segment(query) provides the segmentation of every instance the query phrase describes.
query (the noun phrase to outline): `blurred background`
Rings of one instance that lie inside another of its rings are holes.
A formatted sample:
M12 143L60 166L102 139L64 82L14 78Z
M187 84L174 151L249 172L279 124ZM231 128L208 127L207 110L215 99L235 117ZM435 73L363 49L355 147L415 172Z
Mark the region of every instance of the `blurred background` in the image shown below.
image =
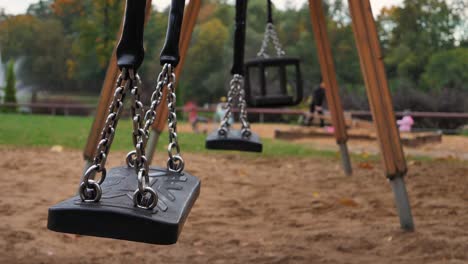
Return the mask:
M74 108L66 110L61 109L33 108L23 105L14 111L43 113L89 115L94 109L117 37L117 33L122 17L124 1L110 0L32 0L28 1L0 1L0 88L0 97L3 102L15 100L19 103L74 104ZM466 112L468 107L468 47L467 2L463 0L430 0L376 1L372 2L382 44L387 73L396 111L405 110L429 112ZM180 80L178 92L179 103L193 99L198 105L216 103L226 92L232 58L233 16L232 1L210 0L203 5L188 54L187 62ZM369 110L356 50L346 0L325 1L328 27L345 110ZM288 55L303 57L304 86L306 95L310 95L321 78L308 10L305 1L273 1L275 5L275 21L280 38ZM146 58L140 73L146 87L151 87L155 80L159 67L158 56L164 40L168 8L167 1L157 1L145 33ZM250 0L249 7L246 58L254 57L261 44L265 25L266 10L264 0ZM416 127L455 129L467 120L452 118L448 119L424 118L417 121ZM6 80L12 73L16 80L16 98L6 93ZM307 100L299 108L307 108ZM151 89L146 89L146 97Z

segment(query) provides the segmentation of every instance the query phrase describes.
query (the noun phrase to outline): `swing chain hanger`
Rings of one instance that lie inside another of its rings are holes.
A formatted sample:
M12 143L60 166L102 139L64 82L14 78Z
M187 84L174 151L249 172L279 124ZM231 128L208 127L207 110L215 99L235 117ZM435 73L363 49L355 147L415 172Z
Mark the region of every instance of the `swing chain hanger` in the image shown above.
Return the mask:
M174 71L174 67L170 64L165 64L165 69L167 66L167 73L166 78L168 78L167 83L168 92L167 96L168 108L168 125L169 135L168 156L167 167L170 171L180 173L184 170L184 161L180 153L180 147L178 142L177 127L176 101L175 87L176 77Z
M257 54L257 57L269 58L270 57L267 53L267 51L270 41L272 42L277 54L277 57L281 57L285 55L286 54L282 47L282 46L279 40L275 25L270 22L266 24L266 26L264 36L260 50Z
M151 97L151 107L144 113L144 106L140 99L140 93L141 81L139 76L131 69L123 68L116 83L116 89L109 110L109 114L107 118L101 134L101 140L98 144L92 166L85 173L79 191L82 202L98 202L102 195L102 190L101 185L104 181L106 176L106 170L105 166L110 147L114 138L116 127L123 110L124 100L126 93L130 90L132 96L131 109L133 128L132 138L135 149L127 154L126 161L128 166L134 168L137 174L138 186L133 195L133 201L136 206L143 209L153 209L157 204L158 200L158 196L154 190L150 187L149 172L149 164L145 154L145 149L149 136L149 131L156 118L157 113L156 111L162 100L163 94L163 89L167 86L168 92L167 99L169 112L168 116L169 138L167 167L169 171L177 173L182 173L184 168L184 161L180 153L180 147L178 143L176 105L175 82L176 77L174 72L174 68L171 64L167 63L159 74L156 87ZM102 173L101 177L99 181L94 180L96 173Z
M144 209L152 209L157 205L158 197L154 190L150 187L149 174L149 164L145 155L145 149L149 136L149 131L156 118L157 113L157 109L162 100L164 87L168 87L168 93L167 98L169 111L168 116L169 137L168 154L169 158L167 164L168 171L180 173L184 170L184 161L180 153L180 147L178 143L177 130L176 102L175 87L175 75L173 66L170 64L165 64L158 78L156 87L151 97L151 106L144 114L143 105L140 100L140 92L138 86L134 86L131 92L132 98L133 139L135 150L128 153L126 160L129 167L135 168L138 178L138 189L134 191L133 199L135 206ZM176 150L175 154L172 150Z
M93 164L85 173L79 189L79 193L83 202L98 202L102 195L102 191L101 184L105 181L107 171L105 167L109 151L113 141L117 124L122 113L124 103L123 102L126 94L132 82L128 80L130 75L134 74L125 69L123 69L116 82L116 87L111 104L109 107L109 114L103 127L101 134L101 139L98 144L93 160ZM97 183L94 179L97 173L101 173L101 178Z
M243 137L250 137L251 133L250 125L247 118L247 113L245 97L245 92L243 88L244 82L243 76L238 74L234 74L232 79L230 83L230 88L228 92L228 99L227 103L225 107L226 111L220 126L217 133L221 136L225 136L229 133L230 125L229 120L231 119L232 113L232 108L237 99L237 104L240 109L239 118L241 122L242 126L241 133Z
M136 76L135 83L132 87L131 93L132 97L131 104L131 109L133 129L132 137L135 150L128 154L126 160L129 167L134 167L137 175L138 188L133 195L133 199L135 206L144 209L152 209L157 205L158 197L154 190L150 187L149 174L149 165L145 156L145 149L149 135L149 128L156 115L155 109L161 100L156 99L156 103L152 103L150 108L145 114L143 104L140 99L140 94L141 81L137 74ZM153 94L161 93L161 89L162 85L158 85ZM154 108L153 105L157 105ZM143 121L145 124L143 127Z

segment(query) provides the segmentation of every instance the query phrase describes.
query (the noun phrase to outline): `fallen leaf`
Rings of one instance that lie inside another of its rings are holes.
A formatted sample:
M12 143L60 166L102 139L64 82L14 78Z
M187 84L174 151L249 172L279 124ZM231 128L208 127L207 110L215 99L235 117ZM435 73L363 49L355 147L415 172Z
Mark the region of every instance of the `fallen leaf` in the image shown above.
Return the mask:
M339 201L340 204L344 206L351 207L358 207L358 203L354 200L350 198L341 198Z
M362 162L358 164L358 167L362 169L373 169L374 167L371 163L367 162Z

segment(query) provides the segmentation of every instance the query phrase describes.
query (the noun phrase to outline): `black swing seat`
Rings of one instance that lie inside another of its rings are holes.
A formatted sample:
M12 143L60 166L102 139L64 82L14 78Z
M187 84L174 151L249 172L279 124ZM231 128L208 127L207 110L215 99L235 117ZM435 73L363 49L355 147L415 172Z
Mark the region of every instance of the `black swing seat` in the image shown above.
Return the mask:
M249 60L245 62L245 86L246 100L249 107L275 107L292 106L301 103L303 96L303 87L302 76L300 66L300 59L293 57L273 57L269 58L257 58Z
M216 150L232 150L252 152L262 152L262 144L258 135L253 133L248 137L243 137L240 130L230 129L227 135L223 136L219 135L217 130L213 131L206 139L206 148Z
M96 203L88 203L82 202L79 196L75 196L50 208L48 216L48 229L59 232L118 239L155 244L167 245L176 243L185 221L200 192L200 179L186 173L174 173L162 168L152 167L149 174L151 186L158 195L158 202L156 207L151 210L140 209L134 206L133 199L133 193L137 187L137 176L134 168L124 167L117 167L109 171L106 179L102 186L103 192L101 200Z

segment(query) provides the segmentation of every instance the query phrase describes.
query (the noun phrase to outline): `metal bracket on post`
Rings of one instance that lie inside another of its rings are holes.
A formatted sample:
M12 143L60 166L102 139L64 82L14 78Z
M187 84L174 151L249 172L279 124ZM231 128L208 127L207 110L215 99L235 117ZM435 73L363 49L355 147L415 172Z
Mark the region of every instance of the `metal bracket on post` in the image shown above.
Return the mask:
M154 152L156 151L156 147L157 147L160 136L160 132L156 130L153 129L149 137L146 149L146 151L145 155L147 159L150 166L153 159Z
M401 228L407 231L414 231L414 224L410 205L408 195L405 184L403 176L398 176L388 180L392 187L393 192L397 210L399 215Z
M348 150L347 143L345 142L343 143L338 143L340 150L341 157L344 171L346 176L351 176L352 174L352 167L350 159L349 151Z

